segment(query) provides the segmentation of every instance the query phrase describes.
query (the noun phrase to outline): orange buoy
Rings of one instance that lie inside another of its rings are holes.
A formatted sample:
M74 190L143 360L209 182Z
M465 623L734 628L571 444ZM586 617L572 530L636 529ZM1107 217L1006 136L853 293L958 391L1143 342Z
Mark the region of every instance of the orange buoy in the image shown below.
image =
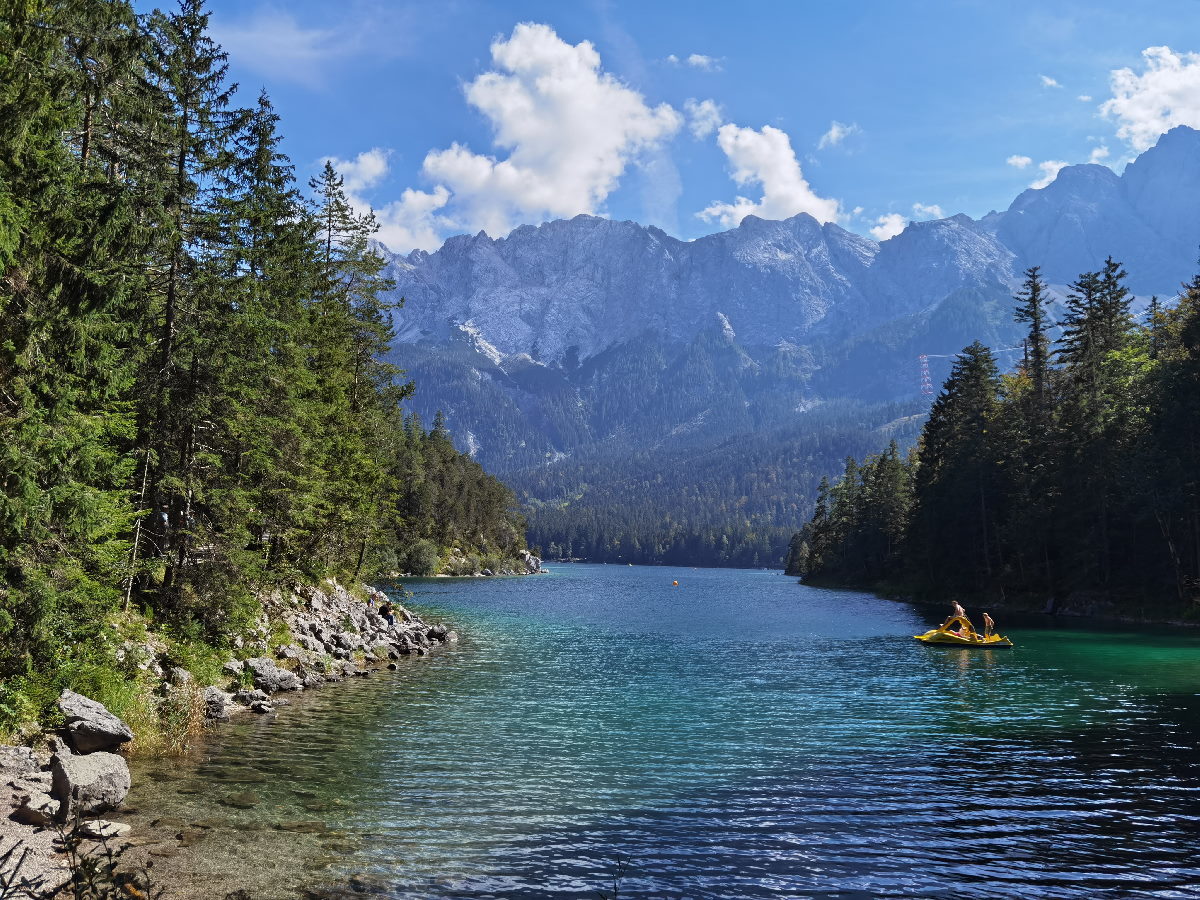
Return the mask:
M678 586L679 582L676 580L674 581L673 582L673 586Z

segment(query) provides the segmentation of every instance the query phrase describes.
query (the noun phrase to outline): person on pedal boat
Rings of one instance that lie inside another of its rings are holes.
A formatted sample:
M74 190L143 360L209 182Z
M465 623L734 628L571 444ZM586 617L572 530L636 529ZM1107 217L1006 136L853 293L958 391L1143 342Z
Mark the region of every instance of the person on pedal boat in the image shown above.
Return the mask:
M948 630L950 624L957 618L961 618L968 621L965 610L958 601L952 601L952 613L942 625L940 630Z

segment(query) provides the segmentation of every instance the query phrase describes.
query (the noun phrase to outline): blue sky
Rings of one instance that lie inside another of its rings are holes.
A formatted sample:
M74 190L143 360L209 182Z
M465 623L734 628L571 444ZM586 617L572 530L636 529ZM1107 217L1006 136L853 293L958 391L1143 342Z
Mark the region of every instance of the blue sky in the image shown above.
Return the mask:
M654 224L685 240L730 227L748 212L775 219L803 211L883 239L912 219L1004 209L1020 191L1052 174L1056 165L1097 160L1118 169L1171 124L1200 125L1200 1L1154 3L828 2L480 2L396 3L377 0L212 0L212 31L230 53L231 72L247 103L265 86L283 118L285 148L305 178L328 156L337 160L358 202L376 207L391 249L434 248L449 234L485 229L495 237L516 225L588 212Z

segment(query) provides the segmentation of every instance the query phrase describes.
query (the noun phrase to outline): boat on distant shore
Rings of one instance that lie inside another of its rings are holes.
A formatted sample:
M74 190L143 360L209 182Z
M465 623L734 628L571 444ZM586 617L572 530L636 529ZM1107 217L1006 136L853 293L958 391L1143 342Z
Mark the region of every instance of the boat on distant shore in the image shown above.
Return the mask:
M1014 644L1007 638L999 634L980 635L966 617L958 616L951 618L940 626L914 638L926 644L968 647L999 648L1011 648Z

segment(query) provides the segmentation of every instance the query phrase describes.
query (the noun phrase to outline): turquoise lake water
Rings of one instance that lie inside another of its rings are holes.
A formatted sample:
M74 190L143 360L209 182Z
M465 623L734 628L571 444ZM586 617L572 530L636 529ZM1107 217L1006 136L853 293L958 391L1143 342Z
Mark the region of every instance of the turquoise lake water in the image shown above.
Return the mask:
M911 639L945 614L858 593L812 589L772 572L566 565L534 578L417 581L408 585L426 620L448 622L462 634L461 644L373 677L317 691L275 714L224 727L190 759L138 765L130 820L141 834L183 834L150 846L156 870L182 896L216 896L240 886L256 899L345 895L402 898L612 897L633 898L933 897L1200 897L1200 633L1092 628L1061 621L998 622L1017 648L985 651L926 647Z

